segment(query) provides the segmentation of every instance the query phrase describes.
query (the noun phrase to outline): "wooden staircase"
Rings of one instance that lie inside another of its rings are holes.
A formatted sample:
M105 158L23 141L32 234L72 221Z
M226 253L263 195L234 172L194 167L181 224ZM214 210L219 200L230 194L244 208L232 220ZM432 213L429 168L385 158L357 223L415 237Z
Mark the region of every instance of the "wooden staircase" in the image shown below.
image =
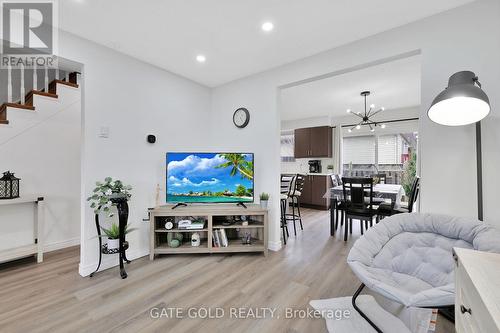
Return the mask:
M60 84L76 88L80 87L77 82L77 72L69 73L69 81L62 80L56 79L50 82L48 92L43 91L46 89L38 90L32 90L26 94L24 104L21 104L21 101L14 103L3 103L0 107L0 125L4 124L5 125L9 124L9 120L7 118L7 108L15 108L25 110L30 110L34 112L35 108L33 104L34 95L43 96L58 99L57 90L57 84Z

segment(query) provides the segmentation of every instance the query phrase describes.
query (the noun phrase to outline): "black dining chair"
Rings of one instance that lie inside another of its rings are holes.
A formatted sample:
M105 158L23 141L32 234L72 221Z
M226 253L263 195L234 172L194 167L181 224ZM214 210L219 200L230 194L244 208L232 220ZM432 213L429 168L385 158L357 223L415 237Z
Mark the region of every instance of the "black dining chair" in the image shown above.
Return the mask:
M289 235L288 226L287 228L286 212L288 201L290 197L292 191L292 187L294 183L295 175L293 174L282 174L280 182L281 186L280 191L281 218L281 227L283 234L283 239L286 246L286 240Z
M334 231L338 229L339 221L339 212L340 214L340 223L343 227L344 219L344 215L346 204L345 199L342 193L342 196L331 197L330 213L331 233L333 237ZM342 178L337 174L332 174L331 177L333 187L342 186ZM330 195L335 196L331 193Z
M360 221L361 234L363 235L364 231L364 227L368 228L368 222L372 227L373 223L373 219L376 214L376 211L373 207L373 178L349 178L345 177L342 178L343 184L343 190L344 198L348 198L346 202L345 215L346 221L344 231L344 241L347 241L348 232L352 234L352 220L356 219Z
M376 173L378 174L373 174L372 177L377 178L378 178L379 181L377 182L380 184L387 184L387 175L384 173Z
M409 195L408 206L406 207L401 207L395 208L395 202L381 204L377 209L377 222L382 218L393 215L403 213L409 213L413 212L413 207L417 200L419 192L420 186L420 177L416 176L412 184L411 191Z

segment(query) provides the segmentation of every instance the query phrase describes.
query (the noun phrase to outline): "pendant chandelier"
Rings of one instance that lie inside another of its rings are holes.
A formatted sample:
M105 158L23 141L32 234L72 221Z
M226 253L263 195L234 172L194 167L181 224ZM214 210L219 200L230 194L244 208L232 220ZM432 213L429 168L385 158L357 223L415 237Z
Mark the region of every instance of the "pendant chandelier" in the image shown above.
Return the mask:
M367 107L367 98L370 94L370 91L363 91L360 95L364 97L364 113L360 112L354 112L350 110L352 109L347 109L347 113L353 114L361 119L359 123L348 129L349 132L351 132L355 129L359 130L363 126L369 126L371 132L375 132L375 127L379 125L382 129L386 127L386 125L372 120L372 117L386 109L382 107L376 110L375 108L375 104L370 105L369 110Z

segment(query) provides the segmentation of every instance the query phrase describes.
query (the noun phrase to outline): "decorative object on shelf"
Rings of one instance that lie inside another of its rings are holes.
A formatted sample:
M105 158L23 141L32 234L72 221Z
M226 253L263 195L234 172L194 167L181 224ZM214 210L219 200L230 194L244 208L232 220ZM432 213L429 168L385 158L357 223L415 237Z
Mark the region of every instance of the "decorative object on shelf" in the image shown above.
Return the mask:
M262 209L267 209L268 206L269 194L264 192L260 194L260 205Z
M191 246L196 247L200 246L201 242L201 239L199 234L197 233L193 233L191 236Z
M442 125L451 126L461 126L475 123L476 128L476 147L477 183L478 219L483 221L483 202L482 179L482 155L481 132L481 120L489 114L490 110L490 103L487 95L482 89L478 78L473 71L462 71L454 74L449 78L448 85L433 101L428 111L428 117L434 122Z
M252 244L252 240L251 233L247 231L246 231L242 237L241 240L242 238L242 244L245 245L250 245Z
M173 221L169 220L171 219L166 219L168 220L165 223L165 229L169 230L173 229L174 225Z
M242 222L241 225L244 226L248 226L249 222L247 216L243 215L240 218Z
M101 228L105 235L101 235L100 237L107 237L107 246L108 250L111 250L119 248L119 244L120 232L119 227L116 223L112 223L111 227L108 229L101 227ZM124 229L124 233L125 235L135 230L135 228L129 229L127 224Z
M106 177L104 182L96 182L96 186L93 191L93 194L86 200L90 202L90 207L94 209L94 213L98 215L101 210L107 213L110 218L114 215L110 210L112 206L116 206L116 203L114 203L113 199L118 199L123 198L127 200L131 197L130 190L132 190L132 187L128 185L124 185L121 180L114 180L110 177Z
M0 199L10 199L19 198L20 194L20 179L14 176L14 174L7 170L0 179Z
M247 108L239 108L234 112L233 117L233 122L236 127L240 128L244 128L248 125L250 118L250 114Z
M362 119L359 123L348 129L348 132L352 132L354 128L355 129L361 129L361 126L369 126L371 132L375 132L375 127L379 125L382 129L386 127L386 125L372 120L372 117L386 109L382 107L375 111L375 105L371 104L369 110L367 107L367 98L370 94L370 91L364 91L360 93L364 98L364 113L360 112L354 112L350 110L352 109L347 109L347 113L350 113Z
M183 237L182 233L168 233L167 236L167 242L168 246L174 248L178 247L182 244L183 238Z
M102 260L102 254L119 253L119 259L120 274L123 280L128 276L124 268L124 261L130 263L126 256L125 252L128 248L128 244L125 240L129 212L128 201L131 196L130 191L133 187L125 185L119 180L114 180L110 177L106 177L104 182L96 182L96 187L91 196L86 200L90 202L90 207L94 209L95 217L95 221L99 242L99 260L96 270L90 274L90 278L99 270ZM114 215L110 211L111 205L117 208L119 224L118 225L118 234L119 244L118 251L109 249L102 244L101 228L99 222L99 213L102 211L107 213L110 218Z
M161 188L159 184L156 185L155 196L155 208L161 207L160 206L160 193L162 192Z
M334 166L330 164L331 165L327 165L327 170L330 172L332 172L334 168Z

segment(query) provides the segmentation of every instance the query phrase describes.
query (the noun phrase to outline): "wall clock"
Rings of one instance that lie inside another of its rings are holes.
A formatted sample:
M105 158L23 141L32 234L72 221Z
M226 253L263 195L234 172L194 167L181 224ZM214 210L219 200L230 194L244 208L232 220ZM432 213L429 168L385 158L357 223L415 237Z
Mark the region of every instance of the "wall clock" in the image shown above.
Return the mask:
M233 122L237 128L243 128L247 126L249 122L250 118L250 114L248 110L245 108L239 108L234 112L233 117Z

